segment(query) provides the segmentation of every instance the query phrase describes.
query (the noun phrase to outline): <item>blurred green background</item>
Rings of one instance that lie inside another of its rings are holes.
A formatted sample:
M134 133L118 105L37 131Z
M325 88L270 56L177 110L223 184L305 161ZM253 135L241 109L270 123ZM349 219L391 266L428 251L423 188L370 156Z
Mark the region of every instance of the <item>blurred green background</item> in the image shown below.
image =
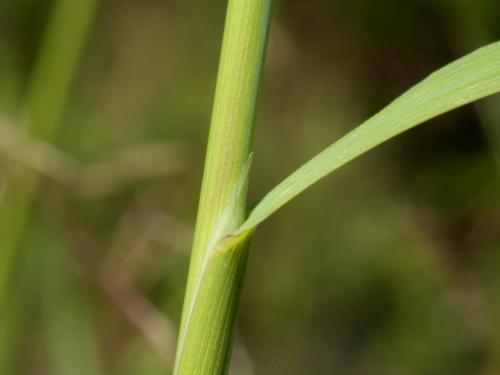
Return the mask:
M0 374L121 375L170 373L182 303L227 1L120 0L9 0L0 2ZM326 179L275 215L259 229L253 241L230 374L500 375L500 99L498 95L429 122L368 154ZM500 3L496 0L310 0L282 0L275 3L255 141L249 200L255 201L305 161L435 69L480 46L500 38Z

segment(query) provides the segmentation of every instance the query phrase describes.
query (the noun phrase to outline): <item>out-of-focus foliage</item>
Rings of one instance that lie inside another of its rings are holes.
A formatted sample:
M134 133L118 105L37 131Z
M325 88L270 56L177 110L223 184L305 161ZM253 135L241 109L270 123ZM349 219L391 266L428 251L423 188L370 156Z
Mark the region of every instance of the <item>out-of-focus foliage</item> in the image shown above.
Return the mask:
M50 144L22 132L25 97L55 1L22 0L0 2L0 216L10 187L20 185L28 172L42 174L12 269L6 301L0 307L0 374L164 374L171 365L176 329L180 315L223 24L226 2L101 0L56 134ZM498 96L438 118L358 160L297 199L259 229L253 243L243 298L231 373L236 374L500 374L500 104ZM498 1L363 0L299 1L276 1L256 135L250 194L255 201L302 163L432 71L463 54L500 37Z

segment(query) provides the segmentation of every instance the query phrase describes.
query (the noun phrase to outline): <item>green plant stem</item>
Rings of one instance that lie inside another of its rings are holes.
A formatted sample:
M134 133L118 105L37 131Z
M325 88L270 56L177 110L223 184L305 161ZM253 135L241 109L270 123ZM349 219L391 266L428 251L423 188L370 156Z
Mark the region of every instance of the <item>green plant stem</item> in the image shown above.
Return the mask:
M223 240L244 222L245 214L247 178L251 160L250 151L261 71L266 45L270 12L270 0L230 0L228 7L206 159L191 261L176 358L174 374L226 374L231 350L233 328L236 316L247 255L249 234L228 240Z
M98 2L98 0L59 0L56 4L49 26L45 35L29 86L26 101L23 110L22 122L30 136L36 137L45 141L50 141L54 133L65 106L69 91ZM16 171L16 177L8 180L6 192L0 211L0 313L2 309L9 278L22 235L28 219L33 198L38 185L39 177L31 171L26 171L12 163L8 163L9 169Z

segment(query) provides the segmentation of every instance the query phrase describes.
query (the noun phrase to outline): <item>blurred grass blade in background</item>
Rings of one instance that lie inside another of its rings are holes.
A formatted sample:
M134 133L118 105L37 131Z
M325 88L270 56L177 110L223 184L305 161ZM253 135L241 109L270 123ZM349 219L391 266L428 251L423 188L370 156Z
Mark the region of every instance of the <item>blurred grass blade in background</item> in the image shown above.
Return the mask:
M246 221L234 234L238 235L254 228L285 204L310 186L338 168L376 146L399 134L432 118L456 108L500 91L500 41L481 48L453 62L432 74L421 82L410 89L382 110L309 161L288 177L264 197L253 210Z
M49 142L61 117L84 44L97 4L97 0L60 0L55 3L30 81L20 119L23 130L31 136ZM13 373L19 351L19 337L25 325L23 320L27 318L27 312L25 308L26 295L14 296L26 292L23 285L17 285L11 281L14 271L17 253L20 247L23 235L29 223L31 202L36 192L39 178L37 174L24 168L14 161L8 160L6 164L8 168L5 185L5 192L0 209L0 320L2 324L11 324L8 329L0 329L0 373L4 374Z
M55 5L29 84L25 105L22 109L21 122L30 136L49 142L54 134L58 123L62 115L83 49L98 2L97 0L58 0ZM21 241L24 229L29 219L31 202L37 190L38 176L30 171L19 171L23 178L13 177L7 180L4 202L0 208L0 313L3 308L5 295L16 254ZM17 164L8 166L12 170L19 169Z
M40 251L34 255L40 268L40 274L39 295L41 300L43 332L43 347L49 358L50 375L99 375L104 374L101 363L97 335L97 326L93 314L87 286L82 277L72 272L75 267L67 251L66 243L57 238L57 234L38 222L34 239L41 244Z

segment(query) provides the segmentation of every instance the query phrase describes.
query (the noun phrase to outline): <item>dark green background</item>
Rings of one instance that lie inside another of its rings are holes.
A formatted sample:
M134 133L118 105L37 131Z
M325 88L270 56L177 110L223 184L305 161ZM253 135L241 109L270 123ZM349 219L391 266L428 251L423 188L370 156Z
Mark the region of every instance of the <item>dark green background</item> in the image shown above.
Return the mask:
M444 115L369 153L318 184L273 216L254 236L243 296L231 374L500 375L500 98L496 96ZM53 144L85 166L111 160L140 146L149 151L159 143L178 151L158 159L137 160L137 165L121 164L121 169L147 170L156 163L171 163L178 171L142 178L128 178L99 195L66 186L43 175L15 265L11 293L1 324L0 373L82 375L166 374L173 351L169 339L179 322L200 182L225 11L226 1L102 0ZM306 1L276 1L255 138L249 200L257 200L290 172L435 69L478 47L500 38L500 3L496 0L366 0ZM40 44L54 2L43 0L8 0L0 3L0 115L16 125ZM16 168L4 167L12 162L12 151L0 146L0 180L16 179ZM121 173L113 163L101 175ZM143 330L159 337L154 345ZM97 177L97 191L106 181ZM146 301L153 303L145 311L141 304Z

